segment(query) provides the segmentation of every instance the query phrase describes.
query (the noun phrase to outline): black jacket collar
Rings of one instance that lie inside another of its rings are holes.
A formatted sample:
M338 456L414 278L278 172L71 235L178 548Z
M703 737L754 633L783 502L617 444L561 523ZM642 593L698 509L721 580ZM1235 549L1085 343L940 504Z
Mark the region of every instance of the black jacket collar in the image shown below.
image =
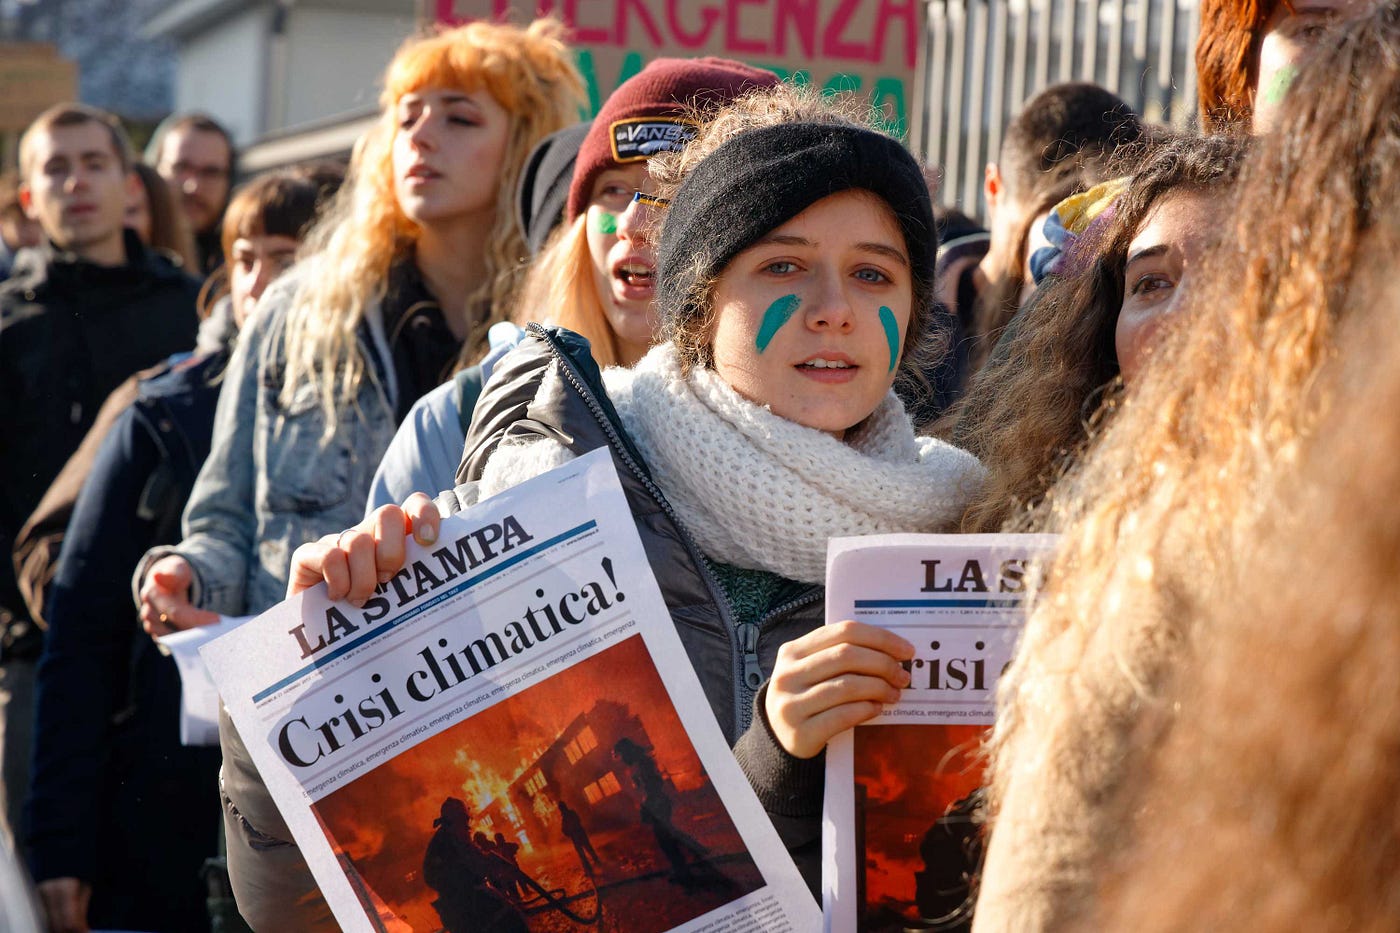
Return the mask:
M155 251L147 249L133 231L127 227L122 235L127 262L118 266L103 266L84 259L72 252L60 249L47 238L40 246L20 252L10 279L21 287L37 292L49 288L62 290L129 285L148 277L162 280L177 279L184 275L172 262Z

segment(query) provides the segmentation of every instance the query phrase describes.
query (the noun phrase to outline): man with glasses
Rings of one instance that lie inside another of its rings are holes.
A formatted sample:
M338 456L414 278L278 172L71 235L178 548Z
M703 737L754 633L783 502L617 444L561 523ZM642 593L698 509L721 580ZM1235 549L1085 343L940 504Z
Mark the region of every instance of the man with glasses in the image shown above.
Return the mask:
M177 195L195 236L201 267L197 274L206 275L223 262L220 236L222 219L229 197L234 172L235 152L229 132L213 119L201 113L175 114L160 124L145 157Z

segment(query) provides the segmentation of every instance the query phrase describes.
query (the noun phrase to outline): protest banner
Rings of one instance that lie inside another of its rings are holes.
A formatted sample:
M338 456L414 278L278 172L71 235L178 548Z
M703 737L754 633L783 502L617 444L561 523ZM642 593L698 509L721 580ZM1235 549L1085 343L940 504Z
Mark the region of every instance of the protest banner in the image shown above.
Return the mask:
M828 744L823 822L823 902L826 930L872 933L966 929L972 904L967 875L979 865L980 831L972 819L983 777L978 748L993 719L996 684L1013 653L1022 624L1022 598L1036 561L1054 547L1053 535L889 535L832 539L828 552L826 623L851 619L891 629L916 646L916 655L906 666L912 678L900 701L866 723L836 737Z
M713 55L732 58L772 70L782 78L835 91L850 91L867 96L895 135L905 136L913 107L919 44L924 31L926 3L920 0L644 0L429 0L432 17L438 22L455 24L476 19L509 19L522 23L536 16L554 16L568 26L589 97L587 113L592 116L609 93L653 58Z
M614 928L640 931L809 930L817 925L818 909L729 749L677 635L649 566L609 454L597 451L445 520L436 546L410 544L406 566L361 607L327 601L323 585L307 590L201 649L228 710L341 926L347 930L554 930L605 918Z

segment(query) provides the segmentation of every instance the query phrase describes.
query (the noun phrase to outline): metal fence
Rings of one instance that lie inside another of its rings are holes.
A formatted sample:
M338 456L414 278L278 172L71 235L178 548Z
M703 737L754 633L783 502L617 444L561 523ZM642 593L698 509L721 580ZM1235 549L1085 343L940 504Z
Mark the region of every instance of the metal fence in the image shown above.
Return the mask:
M982 215L981 189L984 165L999 152L1002 131L1027 99L1050 84L1074 80L1092 81L1113 90L1149 121L1184 126L1194 117L1196 96L1193 51L1199 24L1198 0L928 0L927 42L919 79L925 105L912 124L911 146L944 171L939 201L978 217Z

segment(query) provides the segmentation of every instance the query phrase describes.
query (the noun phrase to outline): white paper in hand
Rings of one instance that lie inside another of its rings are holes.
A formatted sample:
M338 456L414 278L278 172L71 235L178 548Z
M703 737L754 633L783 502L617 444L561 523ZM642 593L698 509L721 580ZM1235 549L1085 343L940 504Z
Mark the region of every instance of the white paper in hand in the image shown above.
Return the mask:
M219 745L218 726L220 702L218 691L199 652L201 647L250 620L253 616L232 617L220 616L216 622L159 637L157 641L174 659L181 678L180 740L184 746L215 746Z

